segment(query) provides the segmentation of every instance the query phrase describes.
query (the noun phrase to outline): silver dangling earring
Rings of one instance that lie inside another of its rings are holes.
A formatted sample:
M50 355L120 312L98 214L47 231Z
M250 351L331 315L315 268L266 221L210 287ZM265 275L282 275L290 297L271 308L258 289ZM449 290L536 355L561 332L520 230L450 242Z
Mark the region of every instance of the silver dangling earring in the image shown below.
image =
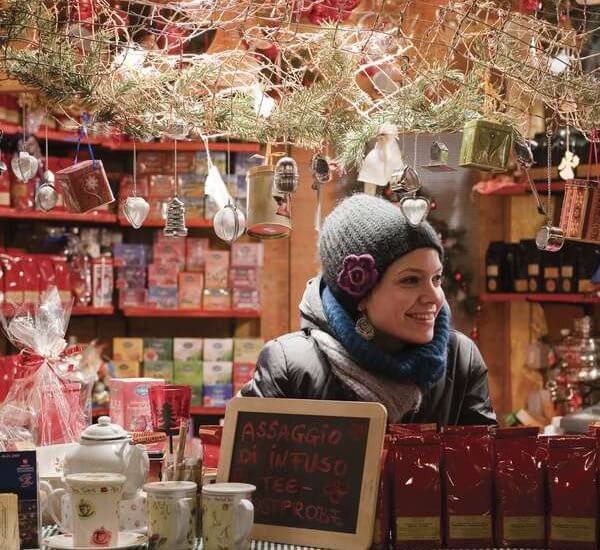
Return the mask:
M370 341L374 339L375 333L375 329L368 318L362 311L355 325L355 330L357 334L361 336L365 340Z

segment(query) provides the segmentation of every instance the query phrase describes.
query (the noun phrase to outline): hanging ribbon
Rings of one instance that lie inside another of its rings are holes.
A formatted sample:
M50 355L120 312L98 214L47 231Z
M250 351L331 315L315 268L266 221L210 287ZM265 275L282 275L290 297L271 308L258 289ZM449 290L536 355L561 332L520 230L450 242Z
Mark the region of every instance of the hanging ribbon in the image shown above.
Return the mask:
M587 175L587 183L589 184L591 181L592 155L592 150L594 155L594 164L598 166L598 153L596 144L597 138L597 130L594 128L591 133L591 138L589 148L588 160Z
M82 140L88 136L88 128L90 121L90 117L86 112L82 116L82 124L79 130L77 142L75 155L74 164L78 164L78 157ZM96 168L96 162L91 144L88 139L87 144L89 154L93 164L92 164L94 171Z

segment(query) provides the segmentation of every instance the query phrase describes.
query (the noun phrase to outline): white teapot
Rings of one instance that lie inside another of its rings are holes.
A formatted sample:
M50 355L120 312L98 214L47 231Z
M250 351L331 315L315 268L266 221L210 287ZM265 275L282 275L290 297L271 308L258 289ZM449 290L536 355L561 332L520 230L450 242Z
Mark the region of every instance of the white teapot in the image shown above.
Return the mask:
M66 454L64 461L64 475L79 473L98 473L105 472L122 474L126 476L126 481L123 491L123 499L130 499L134 498L146 479L149 469L149 460L146 452L141 446L132 444L130 436L121 426L111 423L110 417L104 415L98 419L98 424L88 426L83 432L78 445Z

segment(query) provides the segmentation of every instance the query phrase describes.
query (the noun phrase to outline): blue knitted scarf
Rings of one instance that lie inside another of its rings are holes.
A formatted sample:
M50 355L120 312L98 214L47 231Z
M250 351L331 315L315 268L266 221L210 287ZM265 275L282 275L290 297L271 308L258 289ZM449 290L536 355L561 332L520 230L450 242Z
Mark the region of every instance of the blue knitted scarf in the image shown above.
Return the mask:
M349 315L332 293L329 287L325 286L322 296L323 308L330 327L334 335L363 368L381 373L400 382L416 384L425 392L435 385L445 373L447 362L447 347L449 339L450 311L447 305L443 306L436 319L433 339L430 343L422 345L410 345L394 355L388 354L373 343L362 338L355 330L355 324Z

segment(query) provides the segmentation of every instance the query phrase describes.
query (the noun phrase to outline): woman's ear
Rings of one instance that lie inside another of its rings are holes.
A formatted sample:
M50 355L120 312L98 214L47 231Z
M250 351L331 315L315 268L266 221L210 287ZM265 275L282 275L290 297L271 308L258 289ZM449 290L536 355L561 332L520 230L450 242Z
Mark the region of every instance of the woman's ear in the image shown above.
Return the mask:
M357 310L362 313L366 311L367 305L367 297L365 297L361 299L357 306Z

